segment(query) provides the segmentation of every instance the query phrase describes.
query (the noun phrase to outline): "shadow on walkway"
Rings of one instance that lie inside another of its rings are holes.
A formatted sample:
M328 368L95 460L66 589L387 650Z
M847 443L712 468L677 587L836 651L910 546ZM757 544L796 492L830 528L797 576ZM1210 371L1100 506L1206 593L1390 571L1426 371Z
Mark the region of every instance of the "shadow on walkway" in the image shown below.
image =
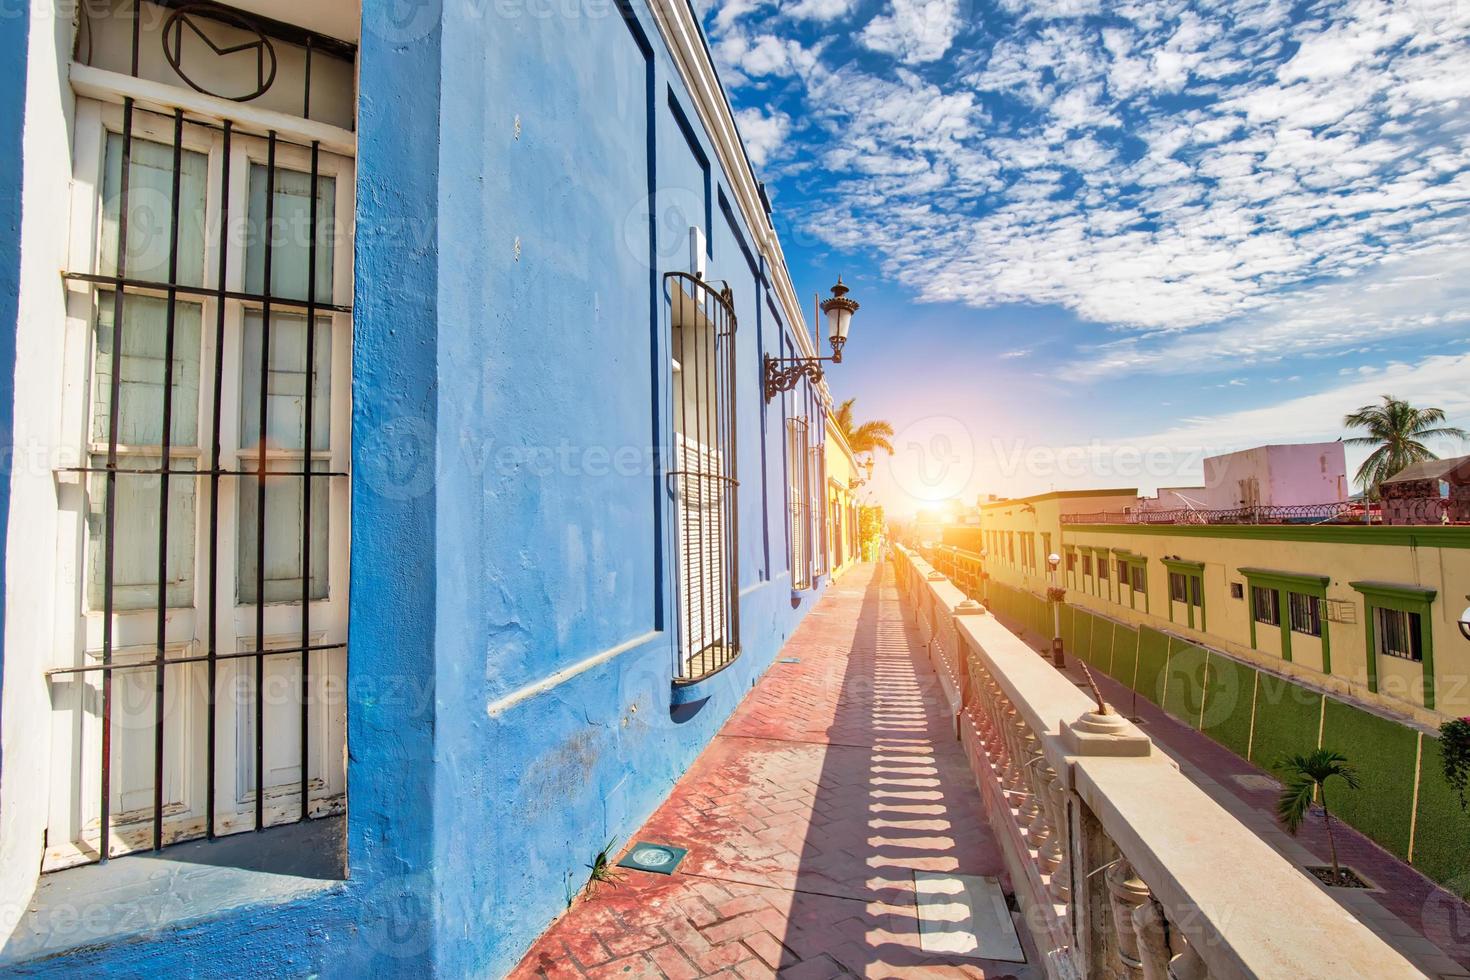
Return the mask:
M637 836L691 849L672 878L630 871L623 883L577 905L537 942L516 975L692 977L718 974L751 977L915 976L1039 977L1036 966L925 952L916 910L914 872L1002 876L1000 851L988 832L979 797L924 650L906 627L890 567L862 564L832 586L781 652L796 663L775 663ZM1030 964L1037 956L1023 935Z

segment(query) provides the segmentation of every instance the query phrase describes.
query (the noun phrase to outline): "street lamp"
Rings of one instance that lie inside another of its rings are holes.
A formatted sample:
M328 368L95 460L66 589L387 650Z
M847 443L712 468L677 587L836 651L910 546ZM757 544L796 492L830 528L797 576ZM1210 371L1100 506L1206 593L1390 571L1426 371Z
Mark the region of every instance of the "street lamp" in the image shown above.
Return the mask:
M1460 616L1457 624L1462 635L1468 640L1470 640L1470 607L1467 607Z
M988 548L982 548L980 554L982 561L981 572L983 587L983 601L986 607L989 608L988 587L989 580L988 565L987 561L988 557Z
M1060 669L1066 665L1060 626L1061 590L1057 584L1057 572L1061 559L1058 554L1053 553L1047 556L1050 586L1048 597L1051 601L1053 612L1053 623L1052 658L1054 666Z
M827 361L841 364L843 348L847 339L852 317L859 307L857 302L846 297L849 290L843 283L839 274L838 282L831 288L831 296L820 304L820 309L826 316L828 323L828 339L834 354L830 357L792 358L778 358L766 355L764 359L765 369L765 397L768 402L781 392L792 390L804 375L814 384L820 383L824 376L821 364Z

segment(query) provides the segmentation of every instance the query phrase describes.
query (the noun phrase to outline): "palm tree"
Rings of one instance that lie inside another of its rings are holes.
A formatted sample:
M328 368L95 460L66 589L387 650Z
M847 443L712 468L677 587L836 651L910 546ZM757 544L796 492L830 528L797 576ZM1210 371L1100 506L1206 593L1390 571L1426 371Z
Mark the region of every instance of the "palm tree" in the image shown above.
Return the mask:
M860 425L855 424L853 413L854 398L850 398L841 403L834 416L835 423L846 439L854 454L873 453L881 449L892 455L895 450L888 439L896 433L891 424L883 420L873 420L865 422Z
M1310 810L1314 797L1320 796L1329 844L1333 882L1340 883L1343 879L1338 861L1326 793L1327 781L1339 777L1349 788L1356 789L1360 786L1356 770L1348 764L1346 756L1328 749L1320 748L1307 755L1295 755L1281 758L1275 767L1288 777L1277 804L1277 813L1288 832L1295 836Z
M1369 435L1347 438L1344 444L1376 447L1355 474L1355 479L1371 499L1378 499L1380 484L1412 463L1438 458L1421 440L1448 437L1464 439L1470 436L1463 428L1442 425L1446 418L1445 412L1438 408L1419 409L1390 395L1383 395L1383 405L1366 405L1344 417L1344 423L1347 427L1366 429Z

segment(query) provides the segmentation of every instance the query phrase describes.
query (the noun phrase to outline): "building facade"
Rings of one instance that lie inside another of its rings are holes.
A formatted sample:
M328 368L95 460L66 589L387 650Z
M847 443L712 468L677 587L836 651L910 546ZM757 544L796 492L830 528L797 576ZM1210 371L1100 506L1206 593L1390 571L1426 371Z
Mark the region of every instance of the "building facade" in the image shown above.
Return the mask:
M1457 625L1470 584L1470 528L1306 523L1248 524L1156 523L1120 519L1135 491L1105 490L1031 497L985 505L983 534L992 581L1043 596L1051 579L1045 556L1054 552L1060 559L1055 577L1069 604L1128 623L1172 632L1240 660L1350 697L1425 726L1470 713L1470 646ZM1120 514L1114 522L1096 522L1099 514Z
M826 387L808 382L767 398L763 358L816 354L770 218L691 7L675 0L558 6L245 2L226 6L122 0L109 4L35 4L6 20L0 114L0 299L5 425L14 464L5 485L5 590L0 773L0 888L8 937L0 961L19 973L502 974L587 879L588 866L640 824L716 731L835 573L855 555L851 452L831 453ZM142 854L194 870L160 895Z

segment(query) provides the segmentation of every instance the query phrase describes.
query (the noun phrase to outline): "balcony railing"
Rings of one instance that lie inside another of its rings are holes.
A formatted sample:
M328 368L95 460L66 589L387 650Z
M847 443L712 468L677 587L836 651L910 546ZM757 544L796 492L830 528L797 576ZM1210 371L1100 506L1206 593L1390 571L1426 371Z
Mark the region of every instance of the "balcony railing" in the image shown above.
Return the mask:
M948 577L915 553L899 546L895 554L898 582L937 671L985 803L987 819L1001 846L1020 905L1052 979L1107 977L1189 980L1259 977L1414 977L1419 971L1193 783L1134 726L1097 702L1000 624ZM966 586L984 581L974 569L966 568Z
M1181 508L1162 510L1137 508L1126 511L1065 514L1059 518L1062 525L1093 524L1234 525L1299 524L1376 524L1385 522L1380 506L1349 502L1330 502L1318 504L1278 506L1248 506L1226 509ZM1440 499L1394 500L1389 522L1404 525L1430 525L1443 523L1447 512L1446 501Z

